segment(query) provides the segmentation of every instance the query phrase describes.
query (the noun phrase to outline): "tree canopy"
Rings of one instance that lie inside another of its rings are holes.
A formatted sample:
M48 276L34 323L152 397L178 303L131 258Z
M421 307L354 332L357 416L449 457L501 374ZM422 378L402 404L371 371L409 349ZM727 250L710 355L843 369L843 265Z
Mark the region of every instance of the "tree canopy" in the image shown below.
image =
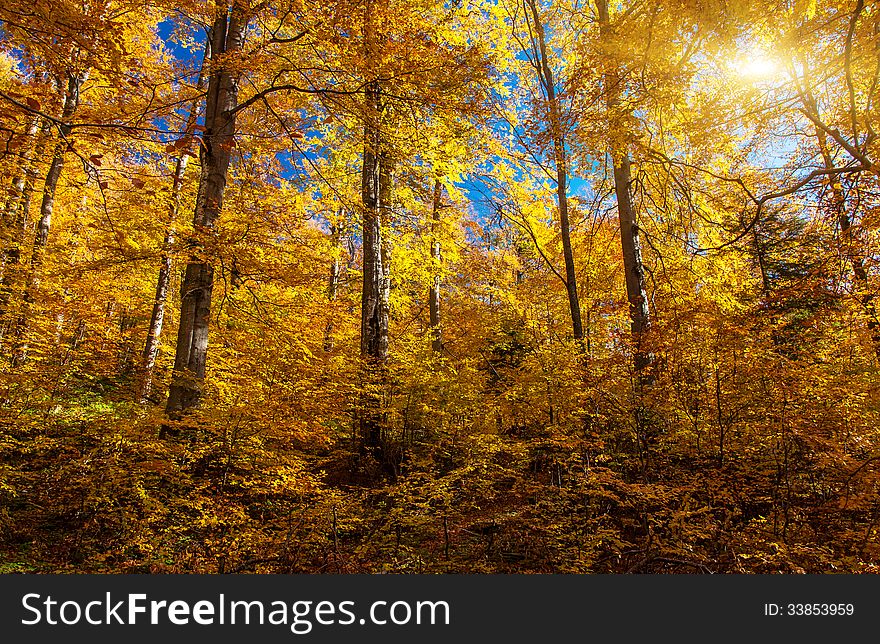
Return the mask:
M0 572L877 572L880 514L880 275L880 6L864 0L521 0L133 1L6 0L0 11Z

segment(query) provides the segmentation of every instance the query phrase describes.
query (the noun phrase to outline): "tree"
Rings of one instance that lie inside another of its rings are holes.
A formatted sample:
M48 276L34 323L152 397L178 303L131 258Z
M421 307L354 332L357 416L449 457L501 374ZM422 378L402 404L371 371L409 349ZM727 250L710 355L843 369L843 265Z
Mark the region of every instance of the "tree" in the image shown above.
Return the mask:
M12 180L13 192L7 201L3 218L4 233L3 237L2 276L0 280L0 332L0 338L5 337L11 323L7 318L12 300L17 293L21 279L21 250L25 240L38 169L37 162L43 155L49 137L50 121L43 119L39 130L35 127L41 120L37 117L33 117L25 136L32 139L25 144L29 153L22 154L24 166Z
M559 241L536 249L565 288L571 325L571 335L580 345L585 340L573 244L569 187L569 176L571 172L569 134L575 118L572 113L570 87L565 74L567 67L565 61L572 38L560 21L561 7L551 6L545 10L537 0L522 0L512 3L502 2L492 5L486 25L504 50L504 55L495 58L496 74L501 85L489 94L498 120L495 127L498 136L513 136L517 146L500 144L494 154L511 162L518 173L540 185L546 181L551 184L556 208L553 220L558 228ZM563 268L559 270L554 266L553 247L561 243ZM519 219L519 225L530 226Z
M336 214L336 218L329 224L333 250L333 254L331 260L327 288L327 298L330 303L335 302L338 297L342 268L339 254L341 251L341 241L340 228L343 224L344 211L341 207ZM327 323L325 328L323 348L325 352L329 352L333 350L334 343L333 336L334 327L332 317Z
M580 342L584 338L571 236L571 228L568 203L568 165L566 147L566 134L567 126L564 122L561 103L557 94L557 84L549 59L547 38L542 18L539 12L537 0L524 0L524 20L530 34L529 60L537 75L546 103L547 130L552 143L555 172L557 206L565 269L564 284L567 292L572 323L573 337Z
M193 250L181 284L181 306L173 375L165 411L172 420L179 420L185 412L199 403L206 371L209 328L214 275L214 267L199 253L204 251L205 236L209 238L221 211L234 140L238 100L238 85L241 72L230 63L241 50L244 33L250 18L248 9L240 1L230 5L219 3L209 35L210 51L203 145L200 149L201 172L193 219L196 237L192 242Z
M438 229L441 219L441 207L442 185L439 179L435 181L432 197L431 238L431 260L434 273L429 290L429 320L432 348L433 352L441 352L443 348L442 332L440 312L441 308L441 299L440 295L441 279L439 272L439 266L442 259L442 250L438 235Z
M645 372L654 359L643 345L645 335L650 327L650 319L641 246L640 233L632 198L632 181L629 142L630 135L626 130L627 114L621 111L621 98L625 91L625 79L613 54L613 43L616 36L606 0L596 0L601 38L606 47L603 78L603 89L607 106L610 137L610 154L612 163L621 241L627 298L629 302L632 335L634 346L634 367L640 378L647 382L652 378Z
M68 139L72 131L70 123L79 105L82 85L88 77L88 71L69 71L66 75L66 86L58 129L59 139L55 146L44 184L40 209L40 217L37 223L31 258L23 296L24 306L16 322L14 331L15 341L12 360L13 366L21 365L26 360L29 346L28 341L29 305L33 303L34 292L39 286L45 250L49 239L52 218L54 211L56 190L64 167L65 157L70 146Z
M160 266L157 277L155 296L144 347L142 353L143 373L139 394L140 401L147 400L151 393L153 376L164 319L168 293L170 287L172 266L172 249L175 239L175 228L179 212L182 186L196 129L200 96L192 102L183 130L183 136L172 148L177 150L180 143L182 148L175 161L169 198L167 225L161 247ZM196 86L200 94L204 88L204 77L205 63L210 57L211 39L206 41L205 52Z
M877 94L876 70L880 60L880 42L873 43L875 65L853 61L853 51L859 40L870 51L872 34L875 40L880 23L875 18L872 31L863 18L865 7L863 0L858 0L845 25L846 30L841 59L843 71L835 77L833 71L824 83L837 82L836 92L826 92L828 101L837 113L835 119L843 122L832 123L822 114L822 110L813 90L815 83L806 51L795 51L792 55L800 57L800 75L796 66L792 66L796 92L803 114L813 127L816 145L820 154L822 165L818 173L824 177L830 190L829 209L838 228L838 242L852 272L853 293L861 306L876 356L880 360L880 322L874 301L876 296L870 285L858 227L854 225L854 217L841 180L848 177L853 185L857 185L863 173L873 173L876 179L880 174L869 150L876 136L869 110ZM831 149L833 144L841 154Z

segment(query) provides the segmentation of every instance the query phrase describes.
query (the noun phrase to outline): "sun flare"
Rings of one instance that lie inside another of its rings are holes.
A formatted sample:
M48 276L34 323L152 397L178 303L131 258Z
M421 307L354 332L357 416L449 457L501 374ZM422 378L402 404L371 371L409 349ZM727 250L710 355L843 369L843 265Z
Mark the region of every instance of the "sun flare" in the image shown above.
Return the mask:
M758 53L741 56L735 60L732 66L734 71L741 77L751 80L765 80L778 76L782 70L781 65L771 57Z

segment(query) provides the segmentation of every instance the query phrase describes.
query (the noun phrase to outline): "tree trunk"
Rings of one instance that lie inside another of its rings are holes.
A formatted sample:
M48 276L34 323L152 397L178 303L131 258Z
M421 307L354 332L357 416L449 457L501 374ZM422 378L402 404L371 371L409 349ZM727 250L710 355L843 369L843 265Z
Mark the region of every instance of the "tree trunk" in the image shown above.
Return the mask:
M29 345L27 336L35 292L39 287L45 249L48 243L57 186L63 170L66 153L70 144L68 138L72 130L69 122L78 108L82 84L87 80L87 74L78 75L74 73L68 73L67 88L62 108L61 123L58 127L60 136L55 148L45 180L40 211L40 218L37 224L29 270L23 295L22 309L15 324L15 344L12 361L13 366L18 366L26 362Z
M152 391L153 374L158 353L172 271L172 249L175 239L175 228L180 206L180 195L189 157L184 151L178 157L175 163L168 209L168 222L163 240L153 306L142 356L143 372L138 398L140 402L146 402ZM184 137L188 139L194 135L198 112L198 104L201 99L196 98L193 102L184 127ZM202 66L197 83L197 89L200 93L204 87L204 70L210 54L211 42L210 37L206 44Z
M4 249L10 245L15 236L15 223L17 219L16 214L19 210L19 205L24 198L26 182L29 166L32 162L32 156L28 153L35 148L34 140L39 124L39 117L34 117L30 121L25 132L21 135L23 140L22 146L25 150L21 157L22 165L16 168L17 173L11 181L11 191L3 210L3 221L4 229L3 234Z
M630 192L631 180L630 160L628 154L622 153L614 162L615 193L617 198L627 296L630 306L631 331L636 347L637 371L649 365L650 358L641 348L641 339L650 326L650 318L645 285L644 269L642 261L640 239Z
M526 0L532 15L537 44L535 52L538 75L547 100L550 131L553 142L557 189L556 194L565 267L565 285L568 298L574 339L582 341L584 336L571 239L569 212L567 197L567 159L565 129L562 119L560 103L556 90L554 77L548 60L544 27L539 15L536 0Z
M51 123L45 119L37 135L36 130L39 120L35 119L29 127L26 136L33 139L33 155L24 155L25 171L13 180L14 193L7 202L3 220L4 229L2 267L2 278L0 278L0 343L4 339L9 326L8 318L10 303L16 290L21 285L21 248L30 214L31 203L37 176L37 163L44 151Z
M178 420L200 402L206 370L210 313L213 284L213 266L204 256L204 242L198 238L213 234L215 223L221 211L234 139L238 88L239 71L225 68L224 63L230 53L240 51L246 24L237 3L230 12L225 6L218 12L211 30L211 61L206 103L204 145L200 148L201 170L198 192L193 218L195 233L191 245L194 250L187 264L181 287L181 308L173 374L166 409L169 419Z
M644 336L650 327L650 316L645 284L645 272L642 259L640 239L631 192L631 163L628 150L630 135L623 130L619 108L621 91L619 71L614 61L607 61L603 76L610 131L610 143L616 197L621 236L621 242L627 297L630 309L631 333L634 349L634 368L642 383L650 384L653 378L645 371L653 361L653 355L643 347ZM606 0L596 0L602 40L610 39L611 29Z
M138 398L140 402L146 402L152 390L152 378L159 347L159 342L164 320L165 307L170 283L172 261L170 252L174 242L174 233L173 224L169 224L166 230L162 244L162 251L153 305L145 345L142 353L143 375ZM179 159L176 164L175 171L175 185L183 173L181 167L183 159ZM176 215L176 206L172 206L175 210Z
M362 399L362 412L360 416L361 450L380 460L382 455L382 435L384 416L381 410L381 389L385 380L385 365L388 355L389 296L390 280L388 269L389 251L383 240L383 217L387 217L390 194L391 168L382 130L383 105L380 82L371 78L364 86L364 146L362 172L362 196L363 278L361 308L361 342L360 351L365 371L365 389ZM378 39L374 29L373 2L368 1L364 7L365 15L364 28L365 58L370 67L378 58ZM368 76L375 76L375 70L367 69Z
M365 89L366 109L365 142L362 172L363 236L363 273L361 327L361 354L367 370L368 387L374 387L379 385L388 353L388 334L389 312L387 278L383 260L387 255L383 252L382 217L384 206L382 196L387 193L388 172L383 166L387 158L382 149L382 139L379 121L381 109L380 87L378 81L371 81ZM361 423L363 446L369 451L377 451L381 444L380 396L376 391L369 391L366 398Z
M332 259L330 268L327 292L328 302L335 302L337 298L341 267L340 259L338 255L340 245L338 223L330 226L331 237L333 245L334 254ZM325 328L323 348L325 352L331 352L334 347L333 333L334 327L333 320L331 311L331 316L327 323ZM340 209L339 220L341 220L342 211Z
M442 259L440 242L438 238L438 231L441 219L440 215L442 186L440 181L436 180L434 186L431 231L431 254L432 266L434 273L429 291L429 325L433 352L439 352L443 350L442 332L440 320L440 287L441 283L440 270Z
M363 231L363 269L361 347L361 355L376 361L385 362L388 350L388 309L382 248L382 208L381 194L384 190L380 183L385 173L382 168L384 156L381 150L381 133L377 122L380 108L379 82L370 82L366 90L367 110L372 113L365 128L365 143L362 173Z

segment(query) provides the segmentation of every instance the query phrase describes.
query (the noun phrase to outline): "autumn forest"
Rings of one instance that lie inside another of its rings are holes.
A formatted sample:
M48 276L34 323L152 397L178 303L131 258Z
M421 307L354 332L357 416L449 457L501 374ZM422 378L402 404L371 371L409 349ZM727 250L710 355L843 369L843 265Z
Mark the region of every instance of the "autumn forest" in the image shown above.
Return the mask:
M3 0L0 14L0 572L245 573L729 573L880 572L880 107L880 7L875 0L97 0Z

